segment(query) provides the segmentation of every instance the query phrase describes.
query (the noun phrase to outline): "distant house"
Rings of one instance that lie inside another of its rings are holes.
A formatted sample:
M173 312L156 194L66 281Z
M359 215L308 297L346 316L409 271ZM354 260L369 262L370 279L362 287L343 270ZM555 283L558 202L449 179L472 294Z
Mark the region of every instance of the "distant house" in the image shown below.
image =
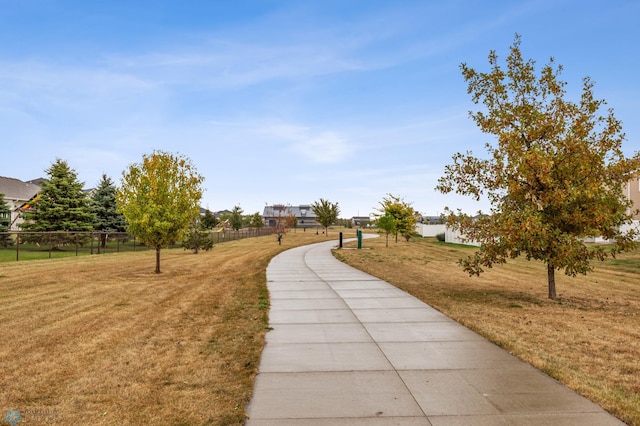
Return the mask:
M417 216L416 218L416 222L419 223L427 225L439 225L444 223L441 216Z
M320 228L323 226L316 221L316 217L310 205L301 205L297 206L283 205L274 205L270 206L265 206L263 213L263 220L266 227L276 227L283 223L288 218L296 218L294 226L298 228Z
M633 202L633 209L640 209L640 176L628 181L625 188L624 188L627 199ZM633 216L633 220L640 221L640 214L636 214Z
M0 177L0 193L4 194L5 203L7 202L11 211L11 223L10 230L19 230L19 224L22 223L21 215L23 211L29 207L28 202L37 196L41 189L40 185L30 182L24 182L14 178Z
M625 195L633 204L629 213L631 213L635 210L640 210L640 175L635 178L630 180L626 185L624 189ZM637 229L636 230L640 231L640 212L632 215L633 222L629 225L626 225L623 230Z
M372 219L368 216L355 216L351 218L351 226L354 227L367 227L372 221Z

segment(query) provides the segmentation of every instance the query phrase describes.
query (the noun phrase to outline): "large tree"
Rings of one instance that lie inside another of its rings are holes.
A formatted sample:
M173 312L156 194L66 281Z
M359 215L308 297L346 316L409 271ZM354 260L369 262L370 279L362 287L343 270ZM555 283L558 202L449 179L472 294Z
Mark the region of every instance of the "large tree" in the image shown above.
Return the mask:
M338 217L340 210L337 203L332 203L327 200L320 198L320 200L311 204L312 210L316 216L317 222L321 224L325 229L326 235L328 235L328 227L336 221Z
M395 234L395 242L398 243L398 235L401 235L408 240L415 232L416 220L416 213L412 206L402 198L391 194L387 194L380 203L380 207L378 210L380 218L385 217L387 218L383 224L386 228L385 233L387 229Z
M189 226L199 214L199 204L203 191L201 184L204 179L197 171L189 159L181 155L168 153L161 151L155 151L151 154L143 155L142 162L131 165L123 173L121 185L116 195L119 210L124 216L128 224L128 231L145 243L156 249L156 273L160 273L160 250L174 242L179 241Z
M483 269L521 255L547 263L548 298L556 299L555 271L563 269L569 277L592 271L592 259L603 260L608 256L637 247L635 231L624 231L624 225L631 222L631 202L623 195L622 186L640 169L640 153L626 159L622 149L623 135L621 123L609 108L604 116L599 111L606 101L594 99L592 80L583 78L581 99L577 102L566 100L565 82L560 80L562 66L555 66L553 59L536 74L534 60L524 60L520 50L521 38L517 34L506 60L506 69L502 68L494 51L489 54L490 72L480 72L462 63L461 69L474 103L482 103L485 109L469 113L482 131L497 137L496 145L487 144L488 158L477 158L470 152L454 154L452 165L447 166L437 188L445 194L453 191L479 200L484 196L491 204L491 212L474 217L447 209L447 225L459 230L466 238L480 242L480 249L475 255L459 262L469 274L480 274ZM603 236L613 244L588 248L584 242L585 237Z
M111 179L104 173L98 186L92 197L93 206L93 210L96 216L95 230L106 232L122 232L126 230L126 222L123 215L117 211L116 195L117 189Z
M49 177L43 182L38 200L34 204L32 208L23 214L25 222L20 225L22 230L35 232L50 231L92 231L95 220L95 216L92 211L90 200L83 191L83 183L78 181L76 172L70 167L67 162L57 158L54 163L45 171Z

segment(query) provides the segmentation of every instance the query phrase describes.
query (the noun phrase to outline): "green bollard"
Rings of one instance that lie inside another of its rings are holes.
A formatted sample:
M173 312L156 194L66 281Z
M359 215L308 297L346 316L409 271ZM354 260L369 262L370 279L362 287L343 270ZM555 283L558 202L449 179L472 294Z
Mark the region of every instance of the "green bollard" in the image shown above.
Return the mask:
M362 248L362 232L361 230L357 230L357 248L360 249Z

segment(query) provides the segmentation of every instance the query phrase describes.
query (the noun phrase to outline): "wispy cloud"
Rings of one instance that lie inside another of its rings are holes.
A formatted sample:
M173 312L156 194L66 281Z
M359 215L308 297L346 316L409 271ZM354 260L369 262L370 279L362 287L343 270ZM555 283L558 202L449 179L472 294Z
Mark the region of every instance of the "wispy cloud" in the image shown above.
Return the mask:
M318 163L341 163L348 160L353 150L345 138L333 132L322 132L307 139L300 140L292 148L309 160Z
M5 60L0 63L0 87L14 91L31 91L35 93L58 95L81 95L87 97L96 97L100 98L110 96L115 92L119 94L137 92L153 88L153 84L133 74L121 72L97 66L70 64L62 64L40 61L20 61L10 62Z
M287 80L306 79L324 75L365 70L371 68L372 64L354 55L354 51L336 42L327 42L320 40L313 42L298 42L292 40L285 44L268 44L258 41L246 42L224 39L203 40L196 44L175 47L160 51L122 56L115 56L108 59L107 64L111 68L143 77L158 84L169 85L179 85L188 84L210 89L233 89L255 85L274 80Z
M316 131L308 127L298 125L286 124L276 124L265 127L262 131L272 139L285 141L289 151L304 159L313 163L324 164L330 164L341 163L349 159L354 150L353 146L350 145L346 137L334 131Z

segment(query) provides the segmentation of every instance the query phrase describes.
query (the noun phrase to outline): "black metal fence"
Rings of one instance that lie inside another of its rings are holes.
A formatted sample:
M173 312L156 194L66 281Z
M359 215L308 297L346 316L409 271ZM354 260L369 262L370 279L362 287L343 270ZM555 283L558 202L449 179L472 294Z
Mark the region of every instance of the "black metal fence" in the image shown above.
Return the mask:
M29 232L16 231L12 232L0 232L0 261L40 259L64 257L91 254L98 254L146 250L151 249L130 234L121 232ZM276 231L272 228L253 228L238 230L223 230L209 232L214 244L247 238L273 234ZM181 242L170 244L170 248L181 247Z

